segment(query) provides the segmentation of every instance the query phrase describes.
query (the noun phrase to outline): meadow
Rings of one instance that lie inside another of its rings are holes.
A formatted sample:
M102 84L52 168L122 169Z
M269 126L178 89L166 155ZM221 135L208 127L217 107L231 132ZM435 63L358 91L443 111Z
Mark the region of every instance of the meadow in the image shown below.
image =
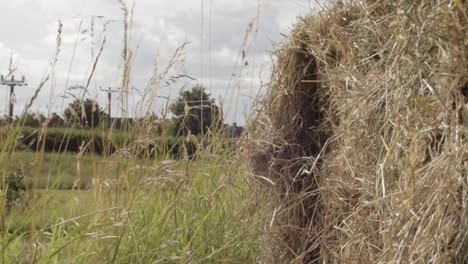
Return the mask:
M253 263L258 256L260 231L262 222L245 177L245 168L233 159L232 151L220 150L217 156L201 154L194 160L160 160L153 158L108 157L88 154L82 155L74 153L47 153L24 151L13 151L2 171L5 175L14 171L22 171L27 187L22 200L12 208L3 208L2 225L2 263L221 263Z
M70 125L57 128L51 125L53 117L42 116L36 127L28 127L25 122L32 117L31 108L45 85L54 84L54 64L51 62L51 73L44 77L23 109L22 115L12 124L4 124L0 129L0 172L1 176L0 229L0 263L256 263L260 257L265 215L254 196L247 174L246 164L241 158L229 132L224 129L222 108L201 89L191 93L181 93L178 102L168 101L160 113L154 115L155 103L161 89L178 87L178 80L193 80L178 70L185 60L185 43L178 47L165 67L155 64L152 77L141 92L141 97L135 108L149 116L118 129L109 128L103 119L90 126L96 119L106 117L101 107L89 104L85 107L84 98L95 76L105 41L100 38L95 47L100 51L92 56L93 64L83 86L78 90L68 91L76 100L63 113ZM133 14L123 1L119 1L123 16L122 80L119 97L120 105L119 113L128 120L128 93L131 84L132 54L138 49L130 44L129 37ZM177 102L182 111L177 118L172 119L166 115ZM59 23L55 61L59 60L62 31ZM8 77L15 71L11 61ZM193 115L202 121L193 122ZM204 125L204 115L210 117Z

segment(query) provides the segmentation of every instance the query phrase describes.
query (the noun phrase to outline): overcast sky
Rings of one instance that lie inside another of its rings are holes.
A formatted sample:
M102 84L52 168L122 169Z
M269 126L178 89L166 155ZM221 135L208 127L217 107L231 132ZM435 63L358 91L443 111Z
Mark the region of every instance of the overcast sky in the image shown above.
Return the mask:
M169 74L186 74L196 80L181 79L172 86L159 85L158 95L175 98L183 86L187 89L196 84L203 84L217 101L221 98L224 106L226 122L244 123L254 96L258 94L261 81L268 82L271 60L269 52L273 50L273 43L282 41L298 16L317 8L317 0L136 0L133 17L133 24L130 29L128 47L133 50L133 61L129 87L134 88L129 97L131 115L142 115L145 110L137 105L141 97L137 92L145 89L154 71L156 58L160 73L176 49L184 43L189 42L183 54L183 59L174 66ZM62 112L73 97L63 98L66 86L85 85L105 36L106 41L89 88L89 97L97 100L103 108L107 108L107 95L99 92L99 87L118 87L122 86L123 62L122 56L124 33L124 19L119 0L3 0L0 15L0 72L7 75L11 53L13 53L13 66L18 69L15 73L17 80L24 73L29 86L16 89L15 114L20 114L42 79L47 76L51 78L44 86L31 110L45 113ZM0 114L6 114L8 105L8 89L3 85L0 89ZM53 71L53 63L56 52L59 19L63 25L59 55ZM116 93L112 105L114 115L121 115L120 102ZM158 113L164 108L165 100L159 96L152 110ZM251 21L254 26L244 45L245 33ZM67 90L78 97L81 90ZM134 1L126 0L130 10ZM254 18L260 13L259 20ZM243 61L243 49L246 56Z

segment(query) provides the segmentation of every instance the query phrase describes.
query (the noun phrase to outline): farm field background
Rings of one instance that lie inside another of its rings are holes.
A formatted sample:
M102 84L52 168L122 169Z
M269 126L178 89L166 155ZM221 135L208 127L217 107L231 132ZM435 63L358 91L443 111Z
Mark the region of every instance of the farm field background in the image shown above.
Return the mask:
M246 182L244 168L226 157L219 159L176 160L124 159L118 161L104 157L85 155L79 158L72 153L51 153L13 152L8 165L8 171L23 170L27 185L24 201L10 210L3 220L2 242L4 246L3 259L6 263L20 262L59 263L65 259L73 263L94 263L112 261L116 263L149 263L156 258L163 263L187 263L254 262L259 250L259 229L261 222ZM78 161L81 168L81 172L76 171ZM42 164L36 163L42 155ZM77 181L79 174L86 175Z

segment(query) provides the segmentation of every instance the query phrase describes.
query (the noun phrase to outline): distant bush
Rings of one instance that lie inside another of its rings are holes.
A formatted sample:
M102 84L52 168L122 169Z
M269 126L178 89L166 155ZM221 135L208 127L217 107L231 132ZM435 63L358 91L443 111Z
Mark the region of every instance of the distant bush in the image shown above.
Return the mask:
M105 140L105 132L99 131L72 129L49 128L45 137L41 134L41 130L36 128L26 127L21 131L21 143L33 151L42 149L42 143L44 146L44 151L49 152L81 152L86 145L87 150L100 154L104 152Z
M5 204L7 209L10 209L15 206L23 203L25 195L26 189L23 170L19 169L9 173L5 178L5 184L2 184L2 186L5 186L6 194L6 200ZM1 190L2 192L5 190Z
M15 125L19 124L17 123L21 123L25 126L32 127L41 127L42 123L45 122L46 118L43 114L39 113L35 113L30 112L26 113L25 113L22 118L18 119L15 121Z
M68 123L71 123L78 127L89 128L97 128L101 126L104 119L106 119L107 115L104 111L99 105L98 102L92 99L87 99L83 100L77 99L69 104L68 108L64 111L63 115Z
M203 86L197 85L188 91L182 91L179 96L179 97L175 103L171 105L170 109L174 116L175 131L177 135L183 135L185 136L190 134L197 135L203 135L211 129L218 129L223 123L222 117L220 109L216 104L214 99L210 98L211 95L205 92L206 90Z
M100 155L106 154L111 155L117 151L127 147L138 139L135 133L119 132L114 132L110 134L106 131L100 130L49 128L44 139L40 129L30 127L26 127L22 129L20 136L21 149L28 149L32 151L36 151L41 149L44 143L44 152L67 152L78 153L82 151L89 152ZM157 154L169 155L173 158L181 158L186 155L191 157L195 154L197 147L194 142L186 142L183 137L166 136L163 138L155 134L149 143L142 147L138 147L137 154L153 156ZM201 137L197 139L201 142Z

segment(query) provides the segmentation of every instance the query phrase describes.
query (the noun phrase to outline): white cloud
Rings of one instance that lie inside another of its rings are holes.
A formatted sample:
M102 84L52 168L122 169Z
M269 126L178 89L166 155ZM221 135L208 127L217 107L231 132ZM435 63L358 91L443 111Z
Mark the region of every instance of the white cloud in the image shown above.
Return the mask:
M248 108L249 95L258 93L260 65L271 63L267 51L272 49L272 41L282 40L280 33L287 33L288 27L294 23L297 14L302 14L308 11L308 0L257 0L205 0L201 1L189 0L136 0L134 20L129 47L136 50L133 67L132 86L141 88L145 86L152 74L156 55L159 51L161 67L169 60L176 48L186 41L191 42L186 51L185 72L201 81L212 90L213 96L237 96L235 92L243 94L238 101L243 104L241 108ZM60 111L62 93L68 78L68 86L85 84L95 59L91 54L97 55L101 41L100 37L105 21L114 20L105 31L106 43L90 87L91 94L97 94L100 86L110 86L117 87L120 83L122 71L123 25L122 11L117 0L3 0L1 23L8 26L0 27L0 33L3 42L0 42L0 73L7 70L10 51L15 50L15 64L28 78L30 86L22 92L18 90L18 104L15 112L19 113L24 103L48 71L55 53L58 20L62 20L63 26L61 51L56 65L55 78L54 111ZM243 36L248 23L256 16L259 3L262 8L258 35L251 31L247 51L249 65L242 69L241 80L236 79L233 74L239 75L241 65L236 63L241 55ZM52 86L48 83L44 88L33 108L46 111ZM162 95L171 93L174 98L180 86L161 90ZM238 116L238 122L243 122L238 105L238 113L231 115L229 122L234 121L232 116ZM106 95L100 94L98 99L104 105ZM4 98L6 89L0 89L0 98ZM226 112L233 111L232 103ZM105 16L93 20L91 16ZM73 48L78 37L77 49ZM0 113L5 111L0 106ZM201 11L203 1L203 17Z

